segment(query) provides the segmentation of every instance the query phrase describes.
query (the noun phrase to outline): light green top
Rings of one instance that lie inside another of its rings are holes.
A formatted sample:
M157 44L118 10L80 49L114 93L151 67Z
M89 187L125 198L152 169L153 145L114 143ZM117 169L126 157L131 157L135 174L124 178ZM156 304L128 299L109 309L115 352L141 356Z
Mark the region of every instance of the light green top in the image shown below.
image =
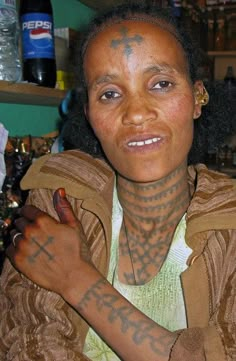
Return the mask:
M160 325L171 331L186 328L187 324L186 319L186 314L180 277L180 274L187 268L186 261L192 250L185 244L185 236L186 224L184 215L176 229L171 246L166 259L157 275L150 281L144 285L139 286L127 285L120 282L118 278L117 266L118 264L118 251L119 235L121 227L123 215L123 211L118 199L117 192L115 186L113 197L112 231L111 256L108 275L107 279L121 294L146 315ZM94 331L90 328L86 338L84 353L93 361L116 361L120 360L114 353L100 338Z

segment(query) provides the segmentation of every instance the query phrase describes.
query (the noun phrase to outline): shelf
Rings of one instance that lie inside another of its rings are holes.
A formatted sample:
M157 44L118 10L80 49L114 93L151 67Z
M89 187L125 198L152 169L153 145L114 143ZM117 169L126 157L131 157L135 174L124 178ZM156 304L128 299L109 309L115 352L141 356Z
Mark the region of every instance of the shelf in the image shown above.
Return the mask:
M220 166L216 164L207 164L206 162L206 164L208 167L210 169L227 174L228 175L233 178L236 178L236 167L234 166Z
M222 8L225 9L223 10L227 12L228 11L235 10L236 8L236 4L225 4L227 5L222 4L219 4L215 5L207 5L206 7L209 12L213 10L220 10L218 9Z
M31 84L23 83L15 83L4 81L0 81L0 103L9 103L35 105L54 106L58 106L64 97L67 92L56 89L43 87Z
M106 8L119 5L120 4L125 1L123 0L98 0L100 1L94 0L80 0L80 2L89 7L95 10L96 10L100 11L105 9Z
M232 57L230 56L235 57L236 55L236 51L208 51L208 55L210 56L225 57Z

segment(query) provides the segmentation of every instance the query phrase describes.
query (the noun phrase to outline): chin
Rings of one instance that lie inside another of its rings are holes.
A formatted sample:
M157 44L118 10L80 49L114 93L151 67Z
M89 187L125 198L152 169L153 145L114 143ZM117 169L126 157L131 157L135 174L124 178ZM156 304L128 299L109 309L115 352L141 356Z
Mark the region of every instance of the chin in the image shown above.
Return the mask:
M131 181L139 183L148 183L157 181L162 179L166 177L176 170L183 167L187 166L187 161L185 160L179 160L179 162L175 161L177 162L174 164L169 163L171 162L165 162L165 164L160 164L158 161L155 165L153 161L149 166L146 162L146 166L141 169L139 168L141 167L127 167L127 165L125 169L118 169L118 174L119 174L123 177Z
M171 171L169 170L158 172L150 172L150 169L145 172L142 170L141 172L140 170L138 171L132 170L134 171L118 171L118 174L130 181L132 181L138 183L148 183L156 181L161 179L168 175Z

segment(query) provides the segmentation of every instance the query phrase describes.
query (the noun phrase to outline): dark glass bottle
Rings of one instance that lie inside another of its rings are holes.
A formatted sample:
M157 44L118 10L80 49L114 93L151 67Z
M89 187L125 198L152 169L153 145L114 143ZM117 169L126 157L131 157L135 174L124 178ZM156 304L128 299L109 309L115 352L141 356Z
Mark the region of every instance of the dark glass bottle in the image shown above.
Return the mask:
M233 111L236 111L236 101L235 103L236 97L236 79L234 75L234 71L232 66L228 66L227 69L224 79L225 84L226 84L228 95L228 97L232 105Z
M229 83L234 86L236 86L236 79L234 75L233 67L232 66L228 66L227 69L224 79L225 83L229 84Z
M208 24L207 41L207 47L208 51L210 51L214 50L215 46L215 21L213 12L211 8L209 8L208 11L208 21L207 19Z
M234 12L227 15L227 50L229 50L234 51L236 48L236 12Z
M23 57L23 79L29 82L35 83L42 86L55 88L56 80L56 66L54 40L53 19L53 12L51 2L50 0L21 0L20 5L20 18L22 39Z
M215 50L217 51L221 51L225 49L225 45L226 31L225 21L224 8L222 7L220 7L220 11L217 17L216 22L215 41Z

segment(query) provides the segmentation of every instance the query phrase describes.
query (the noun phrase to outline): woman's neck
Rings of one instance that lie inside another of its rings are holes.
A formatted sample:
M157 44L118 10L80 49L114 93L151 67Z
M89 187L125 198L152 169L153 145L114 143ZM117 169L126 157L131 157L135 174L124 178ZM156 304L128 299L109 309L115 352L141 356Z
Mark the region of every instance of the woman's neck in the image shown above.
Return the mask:
M184 163L173 172L161 180L149 183L136 183L128 180L118 175L118 185L117 187L119 200L123 209L125 218L129 220L132 224L137 226L141 224L144 230L151 232L155 230L167 229L172 228L172 224L176 226L188 207L190 199L187 178L187 168Z
M124 218L120 240L120 254L127 257L130 257L134 271L135 281L129 281L127 276L126 279L128 283L133 283L142 284L146 282L154 276L160 268L167 253L175 230L180 220L183 216L187 209L190 201L189 189L187 179L187 167L185 163L166 177L160 180L149 183L136 183L128 180L118 175L117 187L119 200L123 210Z

